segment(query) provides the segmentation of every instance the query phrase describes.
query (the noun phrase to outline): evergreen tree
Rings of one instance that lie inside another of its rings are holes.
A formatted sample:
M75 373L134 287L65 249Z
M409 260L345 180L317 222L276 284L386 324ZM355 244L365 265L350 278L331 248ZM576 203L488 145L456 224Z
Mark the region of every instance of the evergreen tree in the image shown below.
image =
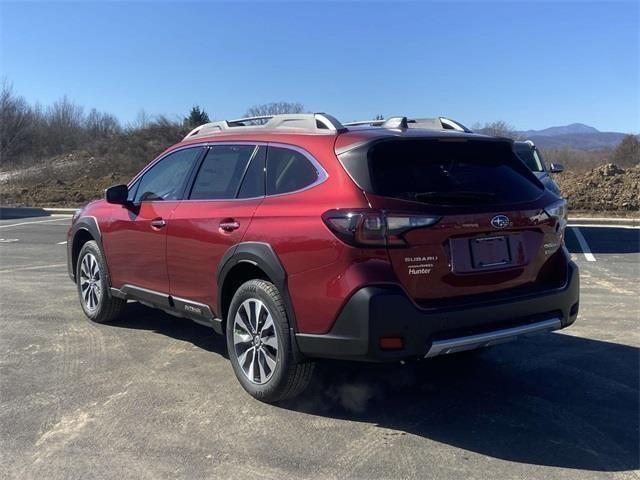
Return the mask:
M195 105L191 110L189 116L185 118L184 123L190 128L194 128L206 123L210 122L208 114L197 105Z

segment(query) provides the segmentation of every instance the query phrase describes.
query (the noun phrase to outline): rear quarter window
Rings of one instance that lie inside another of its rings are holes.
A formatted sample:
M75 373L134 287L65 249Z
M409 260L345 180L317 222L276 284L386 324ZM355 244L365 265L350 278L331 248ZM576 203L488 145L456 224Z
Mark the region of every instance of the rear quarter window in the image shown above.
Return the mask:
M316 167L306 156L299 152L289 148L269 146L267 156L267 194L271 195L287 193L303 189L312 185L320 179L321 172Z

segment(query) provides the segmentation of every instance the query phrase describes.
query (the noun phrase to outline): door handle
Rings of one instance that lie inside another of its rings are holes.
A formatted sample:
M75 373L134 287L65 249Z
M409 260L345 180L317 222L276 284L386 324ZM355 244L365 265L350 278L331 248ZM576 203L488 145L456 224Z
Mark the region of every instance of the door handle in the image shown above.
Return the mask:
M226 232L231 232L239 228L241 226L240 225L237 221L233 220L227 220L220 223L219 226L220 229Z
M156 229L160 229L166 226L167 222L164 219L160 218L156 218L151 221L151 224L152 228Z

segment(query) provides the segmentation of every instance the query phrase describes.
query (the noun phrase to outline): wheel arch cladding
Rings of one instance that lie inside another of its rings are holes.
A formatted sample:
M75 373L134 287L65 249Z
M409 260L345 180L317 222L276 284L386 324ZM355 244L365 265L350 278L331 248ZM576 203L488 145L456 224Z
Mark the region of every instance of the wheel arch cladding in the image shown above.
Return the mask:
M224 321L235 290L243 283L254 278L260 278L271 282L277 287L281 294L286 308L291 327L297 332L295 315L288 291L287 284L287 276L285 270L270 244L259 242L243 242L229 248L222 257L217 270L218 298L218 312ZM242 274L248 275L243 278Z
M102 246L100 230L94 217L85 217L78 220L73 226L72 242L68 247L68 263L69 273L73 280L75 281L77 263L79 254L84 244L89 241L96 241L104 256L104 251Z

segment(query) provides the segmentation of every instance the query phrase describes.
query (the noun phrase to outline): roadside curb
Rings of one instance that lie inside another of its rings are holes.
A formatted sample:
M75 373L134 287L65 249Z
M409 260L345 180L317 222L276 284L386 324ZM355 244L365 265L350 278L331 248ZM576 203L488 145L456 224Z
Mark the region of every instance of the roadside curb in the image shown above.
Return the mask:
M50 214L63 215L73 215L80 208L43 208L43 210Z
M74 208L57 208L53 207L51 208L29 207L0 207L0 219L10 219L47 216L56 215L66 215L71 216L78 209Z

